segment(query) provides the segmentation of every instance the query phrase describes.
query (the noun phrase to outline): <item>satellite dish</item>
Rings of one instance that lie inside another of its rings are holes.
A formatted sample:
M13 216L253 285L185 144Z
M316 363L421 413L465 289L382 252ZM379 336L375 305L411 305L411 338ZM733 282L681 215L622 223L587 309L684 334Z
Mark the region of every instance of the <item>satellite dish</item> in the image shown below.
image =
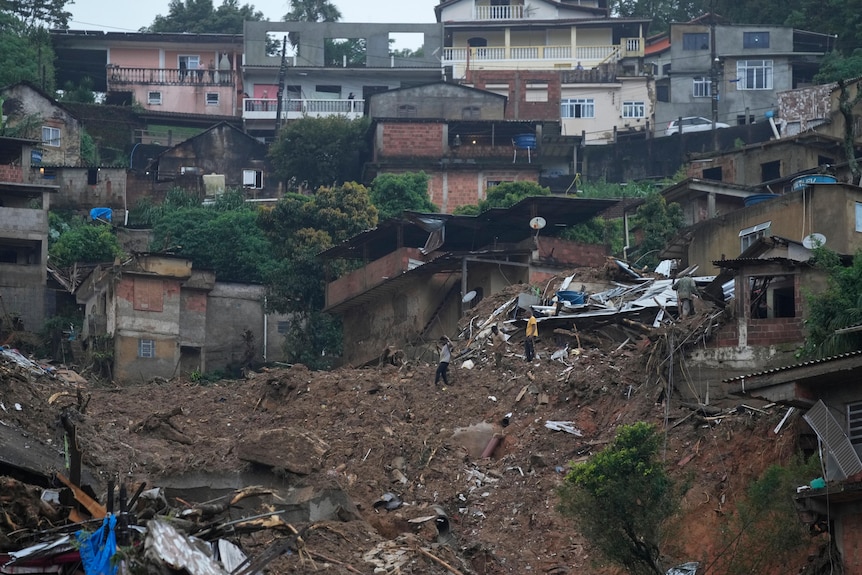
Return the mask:
M823 234L819 233L811 233L803 238L802 241L803 246L808 249L813 249L822 246L826 244L826 238Z
M539 230L543 229L546 225L546 220L543 218L538 216L531 219L529 223L530 227L535 230Z
M462 299L462 303L467 303L471 301L476 297L477 293L474 289L464 295Z

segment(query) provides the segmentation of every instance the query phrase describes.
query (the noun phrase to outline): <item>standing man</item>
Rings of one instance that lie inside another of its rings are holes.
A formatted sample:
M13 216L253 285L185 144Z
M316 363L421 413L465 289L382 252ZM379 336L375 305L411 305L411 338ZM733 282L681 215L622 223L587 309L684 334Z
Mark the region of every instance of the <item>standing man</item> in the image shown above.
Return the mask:
M508 344L505 335L500 331L496 325L491 326L492 336L491 335L495 360L495 365L498 369L501 367L503 354Z
M534 315L532 308L530 308L526 329L526 336L524 344L525 346L525 356L527 362L532 362L535 356L534 345L535 338L538 336L537 321Z
M694 280L691 276L684 276L677 280L673 287L677 292L678 306L680 317L685 317L693 314L694 312L692 297L697 290Z
M439 362L435 377L435 387L442 378L444 385L449 385L448 378L448 369L451 358L451 342L448 337L444 335L439 339L440 353Z

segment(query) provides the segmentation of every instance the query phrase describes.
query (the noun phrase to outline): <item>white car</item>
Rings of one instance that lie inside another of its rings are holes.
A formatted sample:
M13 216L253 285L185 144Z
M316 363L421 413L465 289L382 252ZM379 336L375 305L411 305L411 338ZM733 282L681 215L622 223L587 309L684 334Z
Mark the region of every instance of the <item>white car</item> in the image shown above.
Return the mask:
M712 130L712 120L702 117L685 117L681 119L681 128L682 133L704 131ZM669 122L664 135L668 136L680 132L680 118ZM716 122L716 128L727 128L730 127L727 123Z

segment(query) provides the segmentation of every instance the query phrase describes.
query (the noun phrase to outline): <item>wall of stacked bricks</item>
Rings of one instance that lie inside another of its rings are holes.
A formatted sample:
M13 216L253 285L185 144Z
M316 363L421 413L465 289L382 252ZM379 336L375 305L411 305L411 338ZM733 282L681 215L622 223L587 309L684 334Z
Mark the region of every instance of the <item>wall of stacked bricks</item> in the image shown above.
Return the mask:
M23 171L21 166L9 165L0 165L0 182L22 183L24 182L23 175Z
M514 120L559 120L561 95L561 81L559 72L512 70L507 71L487 70L473 70L470 75L474 88L485 89L487 85L498 86L506 83L509 87L509 98L506 108L506 118ZM547 100L542 102L527 102L527 87L529 83L538 84L547 83Z
M438 123L410 122L408 123L386 123L382 125L382 133L380 139L380 147L378 151L378 158L409 157L417 158L424 157L441 158L444 154L444 123Z
M431 201L444 213L452 213L455 208L464 205L475 205L486 197L487 181L537 181L539 172L533 171L499 170L475 170L426 172L429 176L429 193Z

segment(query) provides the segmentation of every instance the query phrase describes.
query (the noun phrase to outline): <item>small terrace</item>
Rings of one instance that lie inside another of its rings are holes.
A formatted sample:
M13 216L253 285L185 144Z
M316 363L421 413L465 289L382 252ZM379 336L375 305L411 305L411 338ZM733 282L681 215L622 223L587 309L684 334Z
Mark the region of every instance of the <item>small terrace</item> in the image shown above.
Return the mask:
M346 116L351 119L361 118L364 114L365 101L361 99L289 99L283 99L281 109L282 119L298 119L305 116L314 117L325 117L339 115ZM243 98L243 119L264 120L275 119L278 111L278 99L272 98Z
M131 85L190 85L213 86L228 86L234 83L234 72L230 70L225 71L221 70L197 69L196 70L167 68L136 68L113 66L108 66L108 88Z
M547 65L562 62L570 63L581 62L584 67L591 66L628 57L643 57L643 38L623 38L619 44L574 46L568 45L528 46L510 46L452 47L443 49L443 64L465 64L469 62L498 62L515 61L523 64L538 63Z

